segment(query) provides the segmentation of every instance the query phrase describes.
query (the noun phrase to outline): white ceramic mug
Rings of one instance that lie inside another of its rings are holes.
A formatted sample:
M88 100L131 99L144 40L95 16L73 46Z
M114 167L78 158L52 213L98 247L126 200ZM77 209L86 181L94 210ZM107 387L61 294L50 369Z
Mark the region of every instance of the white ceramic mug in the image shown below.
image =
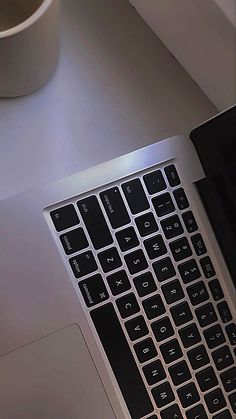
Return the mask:
M58 60L59 42L59 16L60 0L0 0L0 97L14 97L24 95L37 89L47 81L55 69Z

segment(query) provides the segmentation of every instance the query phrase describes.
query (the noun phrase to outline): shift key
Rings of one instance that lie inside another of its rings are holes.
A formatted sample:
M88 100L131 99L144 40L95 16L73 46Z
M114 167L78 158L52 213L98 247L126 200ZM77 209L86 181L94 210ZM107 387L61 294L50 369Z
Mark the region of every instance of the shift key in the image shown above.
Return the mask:
M109 230L104 216L98 202L97 198L94 195L87 198L80 200L77 204L84 222L88 231L90 237L95 249L97 250L112 243L113 241L111 234Z

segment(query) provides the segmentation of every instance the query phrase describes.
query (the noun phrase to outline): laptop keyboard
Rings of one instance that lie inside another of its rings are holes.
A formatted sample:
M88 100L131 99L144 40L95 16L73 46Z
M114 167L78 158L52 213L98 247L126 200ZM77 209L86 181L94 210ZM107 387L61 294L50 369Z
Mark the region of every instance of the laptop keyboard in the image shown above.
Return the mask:
M175 165L171 164L149 171L77 199L72 199L50 211L51 220L57 233L57 242L64 254L70 272L76 283L84 306L98 335L115 376L132 418L161 419L202 419L207 418L226 419L235 417L236 411L236 326L211 260L192 208L185 192Z

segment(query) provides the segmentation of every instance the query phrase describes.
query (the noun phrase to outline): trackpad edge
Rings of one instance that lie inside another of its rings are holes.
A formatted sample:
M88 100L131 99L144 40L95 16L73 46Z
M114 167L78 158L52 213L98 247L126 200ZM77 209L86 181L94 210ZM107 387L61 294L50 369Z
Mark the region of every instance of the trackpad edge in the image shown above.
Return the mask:
M88 419L94 418L99 419L115 419L115 416L82 334L78 325L71 325L14 351L0 358L0 408L1 416L5 419Z

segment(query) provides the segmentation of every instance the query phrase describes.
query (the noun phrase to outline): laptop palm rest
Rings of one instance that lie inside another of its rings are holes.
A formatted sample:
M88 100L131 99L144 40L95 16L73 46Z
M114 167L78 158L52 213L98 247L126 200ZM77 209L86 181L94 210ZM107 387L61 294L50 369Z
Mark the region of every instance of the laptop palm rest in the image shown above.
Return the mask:
M98 374L79 328L76 324L68 327L10 353L0 359L0 407L1 417L5 419L43 419L47 418L68 419L116 419L102 385Z

